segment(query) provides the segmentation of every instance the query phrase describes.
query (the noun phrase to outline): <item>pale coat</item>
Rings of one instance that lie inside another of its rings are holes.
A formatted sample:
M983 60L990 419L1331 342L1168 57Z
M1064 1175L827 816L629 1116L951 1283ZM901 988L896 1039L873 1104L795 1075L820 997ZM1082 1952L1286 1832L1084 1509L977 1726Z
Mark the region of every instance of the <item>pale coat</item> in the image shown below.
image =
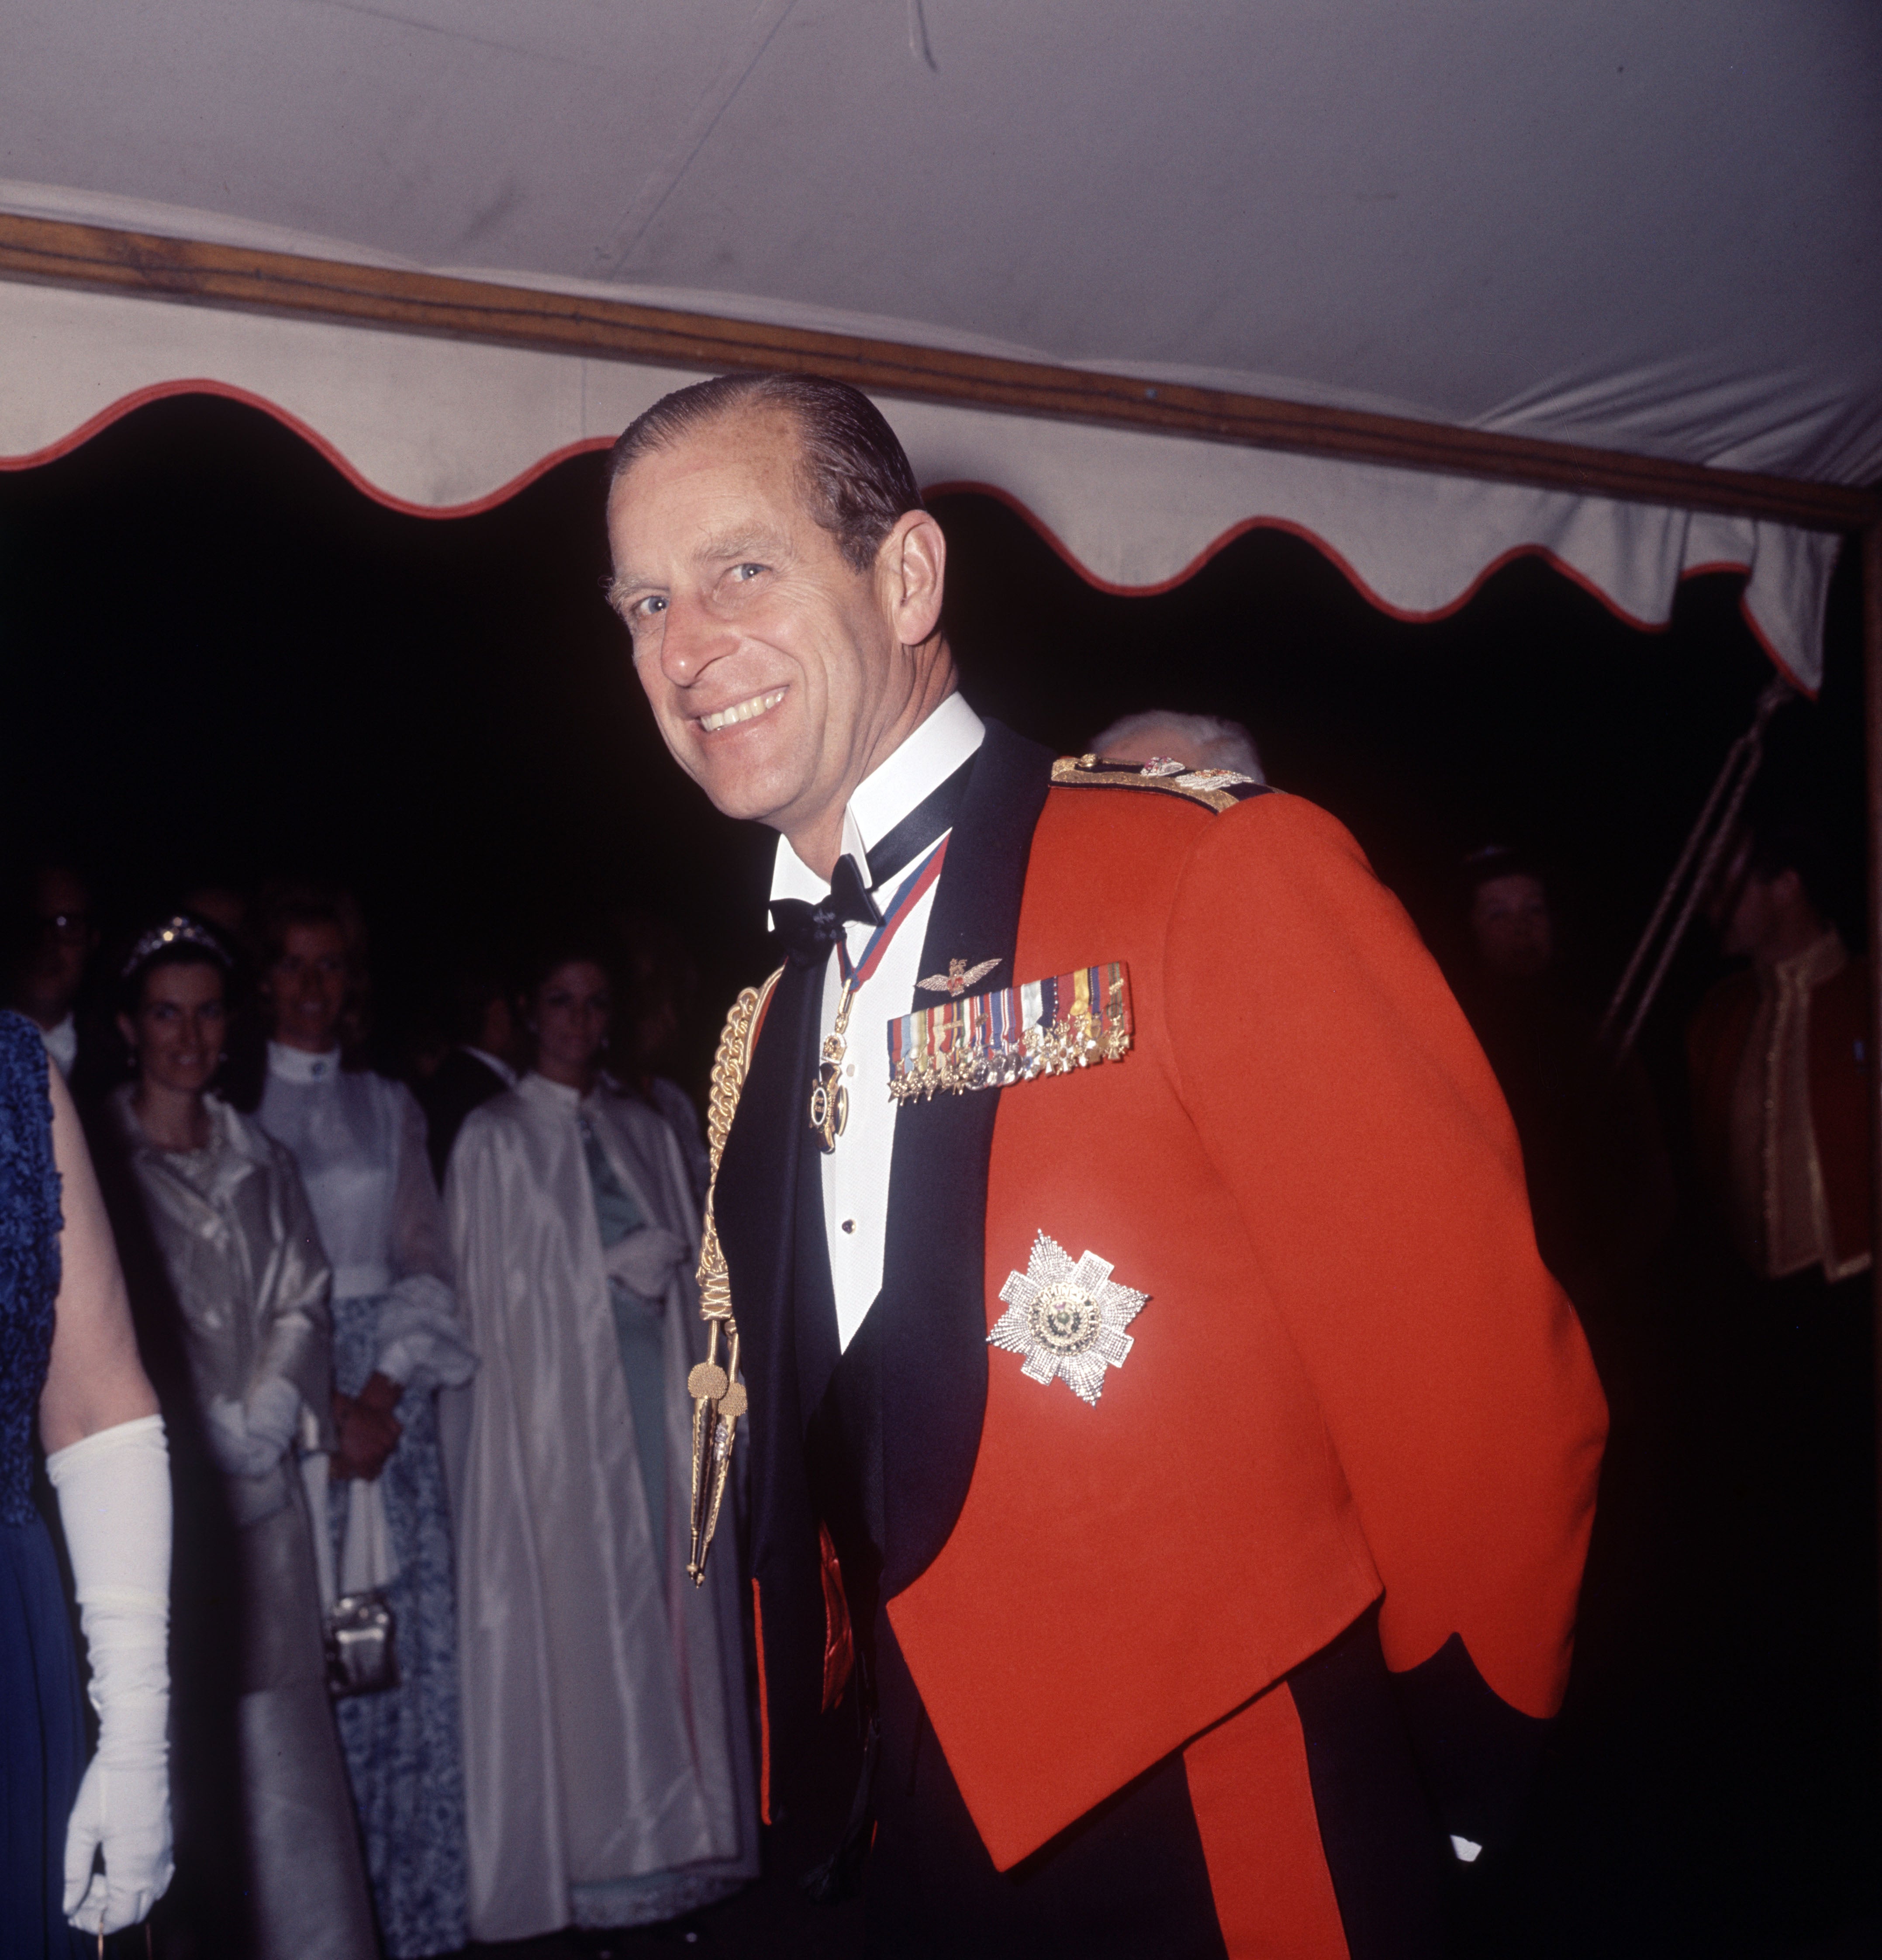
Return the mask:
M685 1376L704 1348L689 1258L664 1297L668 1510L664 1585L660 1580L579 1122L584 1115L644 1217L698 1245L699 1227L679 1144L654 1111L602 1087L587 1098L532 1074L467 1117L451 1158L444 1198L462 1305L482 1367L470 1388L444 1398L457 1403L448 1458L457 1524L460 1643L473 1939L489 1941L535 1936L571 1922L571 1888L683 1869L739 1878L757 1872L756 1799L745 1687L736 1560L715 1559L702 1591L686 1577L691 1427Z

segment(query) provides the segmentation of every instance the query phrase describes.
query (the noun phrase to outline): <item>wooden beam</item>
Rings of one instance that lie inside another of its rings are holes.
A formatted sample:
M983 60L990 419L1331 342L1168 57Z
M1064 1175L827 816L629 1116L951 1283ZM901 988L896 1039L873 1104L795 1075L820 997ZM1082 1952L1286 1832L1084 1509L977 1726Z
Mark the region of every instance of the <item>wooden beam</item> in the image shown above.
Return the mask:
M516 287L0 214L0 277L75 285L697 371L815 370L879 393L1498 481L1670 507L1744 515L1828 531L1861 529L1882 517L1882 497L1869 491L1198 387Z

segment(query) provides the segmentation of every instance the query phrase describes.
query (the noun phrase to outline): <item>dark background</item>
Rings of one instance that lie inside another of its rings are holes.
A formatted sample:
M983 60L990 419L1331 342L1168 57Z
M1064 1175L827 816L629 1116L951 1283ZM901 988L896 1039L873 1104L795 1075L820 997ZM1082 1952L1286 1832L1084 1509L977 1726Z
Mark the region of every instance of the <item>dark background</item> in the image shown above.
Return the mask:
M666 756L604 602L600 457L571 460L488 514L441 521L386 510L263 413L211 396L148 406L56 463L0 477L0 832L16 864L37 851L74 854L94 880L108 923L135 924L199 883L250 886L269 873L330 876L356 889L373 928L383 1054L394 1061L459 954L509 949L552 915L628 905L665 915L689 943L703 976L688 1045L696 1089L726 1000L766 969L761 925L771 840L719 818ZM1538 559L1508 565L1449 618L1413 625L1381 615L1310 543L1276 531L1245 535L1178 590L1135 599L1096 592L1002 504L964 495L937 502L950 547L949 628L974 705L1065 752L1121 712L1151 705L1226 713L1254 729L1272 779L1339 815L1448 963L1458 954L1455 868L1464 851L1493 840L1532 847L1550 867L1575 985L1599 1007L1722 759L1772 671L1741 616L1734 577L1687 581L1665 632L1637 632ZM1860 1520L1835 1541L1856 1583L1827 1627L1756 1546L1797 1538L1789 1519L1758 1522L1756 1478L1741 1439L1759 1403L1758 1351L1720 1311L1716 1247L1691 1209L1628 1325L1590 1328L1616 1414L1570 1700L1528 1838L1464 1905L1483 1954L1850 1953L1877 1950L1876 1644L1871 1567ZM1759 798L1820 823L1842 867L1844 931L1861 945L1861 699L1855 568L1847 553L1833 590L1823 697L1779 715ZM1686 1012L1721 966L1702 934L1682 956L1646 1045L1675 1158L1683 1152L1679 1037ZM784 1952L775 1926L744 1952Z

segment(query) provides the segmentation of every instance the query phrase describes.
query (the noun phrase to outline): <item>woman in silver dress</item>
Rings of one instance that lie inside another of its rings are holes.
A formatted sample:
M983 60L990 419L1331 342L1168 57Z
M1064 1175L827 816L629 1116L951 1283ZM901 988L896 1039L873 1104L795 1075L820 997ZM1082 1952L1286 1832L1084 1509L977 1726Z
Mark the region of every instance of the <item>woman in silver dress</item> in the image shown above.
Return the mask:
M364 985L364 930L346 895L301 886L264 893L256 924L265 963L262 982L272 1037L257 1121L293 1153L333 1269L332 1312L339 1451L332 1459L330 1522L340 1595L378 1591L391 1606L399 1678L396 1685L341 1700L335 1713L364 1839L381 1937L388 1960L409 1960L457 1950L466 1943L466 1847L450 1520L438 1442L435 1390L469 1382L476 1364L456 1310L441 1205L428 1158L424 1116L406 1087L354 1064L345 1039Z
M212 1088L225 1055L233 959L221 937L200 921L178 915L145 933L122 969L119 1027L135 1058L136 1078L113 1093L107 1115L143 1214L183 1354L196 1422L218 1471L232 1531L234 1570L215 1610L237 1624L236 1741L250 1949L259 1960L372 1960L377 1949L364 1866L326 1682L320 1596L303 1475L304 1459L334 1447L329 1272L291 1156Z

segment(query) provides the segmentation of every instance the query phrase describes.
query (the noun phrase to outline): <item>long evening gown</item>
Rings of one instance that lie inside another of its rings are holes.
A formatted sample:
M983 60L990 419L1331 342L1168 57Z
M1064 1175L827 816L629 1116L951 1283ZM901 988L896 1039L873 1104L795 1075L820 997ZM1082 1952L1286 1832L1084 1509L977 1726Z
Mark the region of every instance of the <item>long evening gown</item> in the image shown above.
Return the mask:
M592 1927L653 1923L699 1907L757 1872L757 1818L736 1556L714 1559L703 1589L686 1577L691 1430L686 1373L704 1348L690 1262L699 1236L685 1166L673 1133L653 1111L602 1086L587 1097L534 1074L467 1117L451 1157L445 1194L460 1292L481 1364L471 1387L455 1475L473 1939L520 1939L574 1923ZM689 1251L648 1300L608 1279L603 1250L642 1224L663 1227Z

